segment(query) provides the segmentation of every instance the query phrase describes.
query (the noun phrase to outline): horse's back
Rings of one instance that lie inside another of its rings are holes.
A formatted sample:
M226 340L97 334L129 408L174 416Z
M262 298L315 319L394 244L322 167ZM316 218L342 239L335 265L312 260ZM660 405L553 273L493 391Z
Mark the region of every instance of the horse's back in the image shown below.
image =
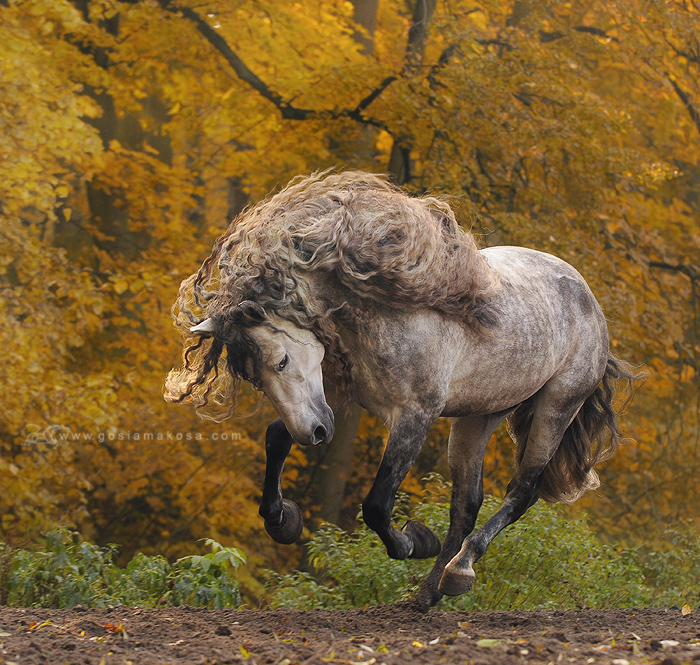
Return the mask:
M499 246L481 250L481 254L498 277L499 291L493 302L495 317L501 321L496 327L523 329L522 322L531 322L535 329L551 332L556 339L565 331L569 336L573 331L588 332L598 339L604 339L607 345L607 327L603 313L593 293L580 273L572 266L556 256L535 250L521 247Z

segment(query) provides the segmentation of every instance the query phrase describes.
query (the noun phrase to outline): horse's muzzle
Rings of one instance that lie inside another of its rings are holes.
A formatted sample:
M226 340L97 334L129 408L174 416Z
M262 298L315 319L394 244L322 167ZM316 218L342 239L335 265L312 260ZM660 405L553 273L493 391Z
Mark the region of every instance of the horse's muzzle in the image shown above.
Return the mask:
M326 413L321 417L321 421L315 428L312 434L310 442L311 445L318 445L328 443L332 438L334 434L334 416L332 410L326 404Z

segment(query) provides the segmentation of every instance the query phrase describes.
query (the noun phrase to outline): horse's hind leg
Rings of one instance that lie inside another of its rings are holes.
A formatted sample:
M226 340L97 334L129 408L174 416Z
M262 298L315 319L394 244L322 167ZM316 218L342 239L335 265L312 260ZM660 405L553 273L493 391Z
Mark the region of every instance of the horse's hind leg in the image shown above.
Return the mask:
M262 497L258 513L264 518L266 531L277 542L284 544L290 544L296 542L300 536L303 528L303 522L299 508L295 503L287 499L283 499L281 489L281 477L285 461L291 449L293 440L282 420L278 418L271 422L266 431L266 470Z
M459 552L446 566L438 588L441 593L448 595L458 595L469 590L475 578L472 565L484 554L488 546L500 531L520 518L539 498L540 476L558 448L565 432L587 396L569 400L564 404L558 394L563 391L557 382L550 382L536 398L533 419L522 461L518 470L508 486L506 495L498 511L478 530L472 533L465 539Z
M458 552L465 537L472 532L483 500L483 461L486 448L493 432L506 414L453 418L448 445L448 461L452 478L452 494L450 508L450 523L448 532L434 566L423 583L416 599L420 609L425 610L434 605L441 599L443 594L437 588L446 565Z
M409 521L400 532L391 525L392 511L397 490L415 461L421 449L433 420L423 414L417 415L404 414L392 425L389 437L374 483L363 503L363 518L368 527L377 533L386 547L388 555L393 559L418 558L428 558L437 555L440 550L440 542L430 529L417 521Z

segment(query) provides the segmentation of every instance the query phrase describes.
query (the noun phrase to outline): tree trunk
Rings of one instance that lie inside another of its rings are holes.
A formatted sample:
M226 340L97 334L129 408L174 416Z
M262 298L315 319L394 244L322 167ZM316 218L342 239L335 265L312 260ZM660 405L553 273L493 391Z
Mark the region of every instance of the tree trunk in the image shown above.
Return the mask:
M436 0L415 0L412 25L409 31L403 70L403 76L410 76L419 74L423 61L428 35L429 23L435 10ZM399 186L410 182L412 175L410 152L412 148L412 139L408 136L395 136L389 160L388 171L393 181Z
M324 451L319 451L320 457L315 460L316 471L320 472L317 489L320 506L319 517L325 521L337 524L339 523L347 481L347 472L352 463L353 451L362 410L359 405L353 404L347 411L335 413L335 435ZM354 38L363 45L363 51L369 55L373 49L373 37L376 25L379 0L353 0L355 21L365 29L366 33L355 32Z
M364 34L356 31L353 36L356 41L360 42L363 46L363 52L370 55L373 51L373 37L376 26L379 0L353 0L354 12L354 20L365 29L368 34Z
M362 410L358 405L353 405L347 412L336 414L336 429L334 437L320 459L316 462L320 477L318 488L318 495L320 504L319 517L326 521L338 524L342 508L347 480L347 471L351 464L357 432ZM428 26L436 5L436 0L416 0L413 16L413 23L409 31L403 71L404 75L410 75L418 73L422 64L428 33ZM409 138L401 140L395 138L387 171L394 182L400 185L407 183L411 177L411 164L410 160L411 144ZM376 27L378 0L353 0L355 21L365 28L371 39ZM354 37L363 44L365 53L372 53L372 40L357 32Z
M321 501L319 517L325 521L338 524L343 504L348 476L348 470L351 466L353 455L354 444L358 433L358 428L362 410L359 405L354 404L344 413L339 413L336 417L336 427L334 436L319 464L320 469L319 494Z

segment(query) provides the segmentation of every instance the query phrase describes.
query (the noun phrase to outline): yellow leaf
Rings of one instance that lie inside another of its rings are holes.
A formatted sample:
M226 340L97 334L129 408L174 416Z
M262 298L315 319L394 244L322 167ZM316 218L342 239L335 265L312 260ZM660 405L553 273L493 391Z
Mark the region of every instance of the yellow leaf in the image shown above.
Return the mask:
M148 144L144 142L143 147L144 151L154 155L160 155L159 151L154 148Z
M687 604L685 604L682 608L682 615L685 616L686 616L692 613L691 607Z

